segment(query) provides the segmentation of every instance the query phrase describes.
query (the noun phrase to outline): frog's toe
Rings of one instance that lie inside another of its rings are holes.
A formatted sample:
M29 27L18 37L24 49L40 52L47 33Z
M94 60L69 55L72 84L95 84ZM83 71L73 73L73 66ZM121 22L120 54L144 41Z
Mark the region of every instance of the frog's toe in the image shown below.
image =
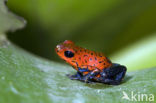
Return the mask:
M66 76L68 77L72 80L78 80L79 79L76 75L72 75L68 74Z
M93 79L92 76L88 75L87 75L84 80L85 83L90 83L92 80Z

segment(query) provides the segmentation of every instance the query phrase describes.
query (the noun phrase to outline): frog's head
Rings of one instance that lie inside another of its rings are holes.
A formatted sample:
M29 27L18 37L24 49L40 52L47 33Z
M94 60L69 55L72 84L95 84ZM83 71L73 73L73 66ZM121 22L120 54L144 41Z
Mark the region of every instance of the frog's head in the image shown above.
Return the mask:
M75 46L74 42L73 42L70 40L65 40L64 42L58 45L57 45L55 49L57 54L59 54L57 55L68 63L72 65L72 66L76 66L75 59L76 53L76 49L79 47Z

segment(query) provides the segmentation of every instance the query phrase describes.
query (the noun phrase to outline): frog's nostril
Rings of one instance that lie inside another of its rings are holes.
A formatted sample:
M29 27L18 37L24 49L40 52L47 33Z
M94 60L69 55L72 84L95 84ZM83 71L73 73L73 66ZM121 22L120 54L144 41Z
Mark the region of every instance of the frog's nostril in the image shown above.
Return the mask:
M56 47L59 51L60 49L60 45L57 45Z
M56 48L59 52L63 47L63 45L57 45Z

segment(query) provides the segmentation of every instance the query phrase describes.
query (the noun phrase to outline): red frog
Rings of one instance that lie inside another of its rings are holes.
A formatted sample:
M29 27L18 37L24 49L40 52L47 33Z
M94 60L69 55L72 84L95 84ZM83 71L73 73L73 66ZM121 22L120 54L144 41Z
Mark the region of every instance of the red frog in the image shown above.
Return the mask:
M102 53L98 53L93 51L91 51L85 48L80 47L75 45L75 43L69 40L65 40L64 42L56 46L55 51L56 49L56 52L59 56L61 58L71 65L77 72L75 75L67 75L70 79L74 80L78 80L83 81L88 83L93 82L100 82L105 84L116 85L120 84L125 75L126 71L127 70L125 66L119 64L113 63Z

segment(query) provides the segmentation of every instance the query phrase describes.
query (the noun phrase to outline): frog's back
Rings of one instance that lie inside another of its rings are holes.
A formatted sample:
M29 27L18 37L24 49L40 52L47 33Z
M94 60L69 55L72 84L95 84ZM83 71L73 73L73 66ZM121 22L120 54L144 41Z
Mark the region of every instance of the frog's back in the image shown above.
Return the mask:
M105 54L96 52L83 48L77 46L76 45L75 50L77 54L75 57L76 61L78 62L79 66L87 65L89 66L93 66L99 69L102 69L107 68L111 66L112 66L112 64L110 60L105 56L103 55Z

